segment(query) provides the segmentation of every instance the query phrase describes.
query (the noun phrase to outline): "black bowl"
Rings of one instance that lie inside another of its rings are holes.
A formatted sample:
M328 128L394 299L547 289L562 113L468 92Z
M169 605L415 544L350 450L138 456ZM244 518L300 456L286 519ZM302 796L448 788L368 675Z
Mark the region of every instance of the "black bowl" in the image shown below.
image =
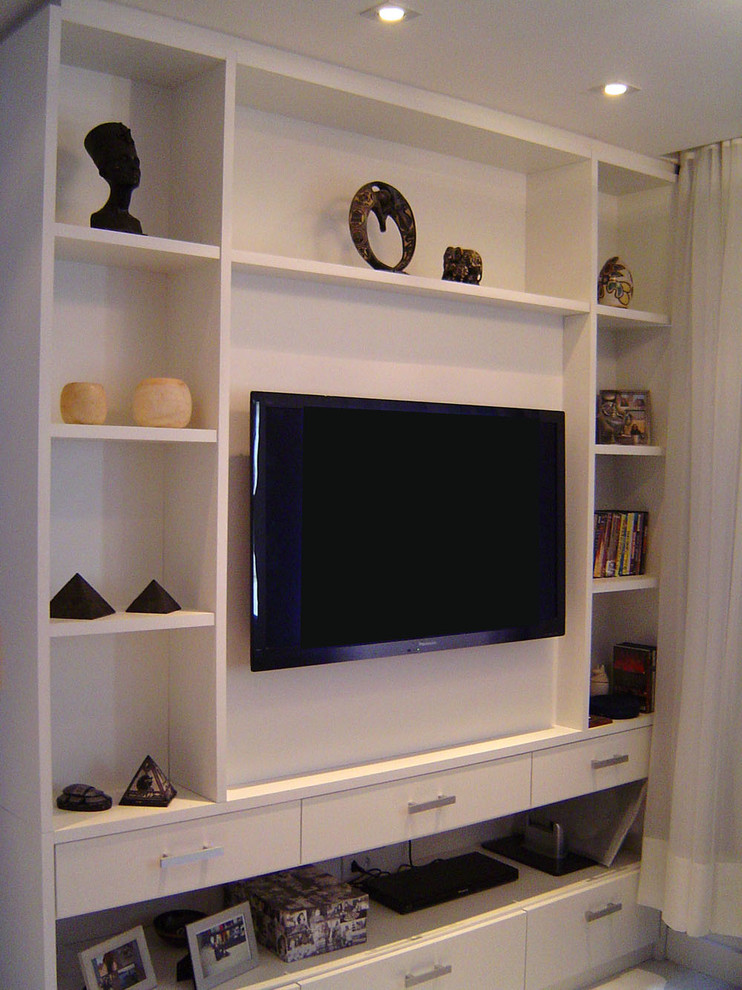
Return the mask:
M183 909L168 911L156 916L153 923L156 933L166 942L172 945L183 946L187 945L186 926L206 917L205 913L194 910Z

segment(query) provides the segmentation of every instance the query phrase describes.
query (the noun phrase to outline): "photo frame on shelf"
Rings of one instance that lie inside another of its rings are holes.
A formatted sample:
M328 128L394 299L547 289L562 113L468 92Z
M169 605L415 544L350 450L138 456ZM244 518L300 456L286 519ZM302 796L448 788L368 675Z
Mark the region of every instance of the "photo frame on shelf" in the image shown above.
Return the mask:
M155 990L157 982L145 936L142 926L138 926L97 944L79 953L79 959L85 982L85 990L107 990L112 987L120 986L138 990Z
M598 444L649 445L651 438L650 392L645 390L606 389L599 391L597 405L596 440Z
M237 977L256 967L259 962L257 943L249 904L244 902L186 926L186 932L193 971L195 990L209 990Z

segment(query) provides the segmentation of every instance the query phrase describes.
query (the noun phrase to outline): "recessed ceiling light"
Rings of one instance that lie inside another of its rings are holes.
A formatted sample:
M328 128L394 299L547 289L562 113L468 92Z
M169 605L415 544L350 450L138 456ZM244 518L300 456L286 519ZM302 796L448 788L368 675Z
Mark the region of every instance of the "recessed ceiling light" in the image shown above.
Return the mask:
M393 24L418 16L416 12L399 4L389 3L382 3L361 12L361 16L370 18L381 21L388 24Z
M591 92L614 98L633 93L638 92L638 87L634 86L622 81L612 81L591 87Z

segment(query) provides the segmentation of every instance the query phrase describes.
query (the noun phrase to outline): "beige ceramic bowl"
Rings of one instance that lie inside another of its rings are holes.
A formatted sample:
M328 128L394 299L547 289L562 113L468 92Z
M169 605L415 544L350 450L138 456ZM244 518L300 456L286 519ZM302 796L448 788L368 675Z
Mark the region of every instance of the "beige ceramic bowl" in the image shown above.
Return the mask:
M192 400L190 391L186 383L179 379L171 378L148 378L139 383L134 392L132 411L135 423L140 426L157 427L183 428L190 422L192 411Z
M104 388L100 383L86 382L68 382L62 389L60 397L60 410L63 421L69 424L77 424L100 425L105 422L107 414L107 400Z

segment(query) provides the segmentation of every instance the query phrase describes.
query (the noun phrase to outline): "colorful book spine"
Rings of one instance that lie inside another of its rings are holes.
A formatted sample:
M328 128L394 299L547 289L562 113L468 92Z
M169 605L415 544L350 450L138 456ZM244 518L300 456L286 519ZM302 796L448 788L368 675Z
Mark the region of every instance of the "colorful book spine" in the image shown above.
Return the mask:
M634 510L598 510L595 514L593 573L594 578L642 575L645 571L648 529L648 515L646 511Z

